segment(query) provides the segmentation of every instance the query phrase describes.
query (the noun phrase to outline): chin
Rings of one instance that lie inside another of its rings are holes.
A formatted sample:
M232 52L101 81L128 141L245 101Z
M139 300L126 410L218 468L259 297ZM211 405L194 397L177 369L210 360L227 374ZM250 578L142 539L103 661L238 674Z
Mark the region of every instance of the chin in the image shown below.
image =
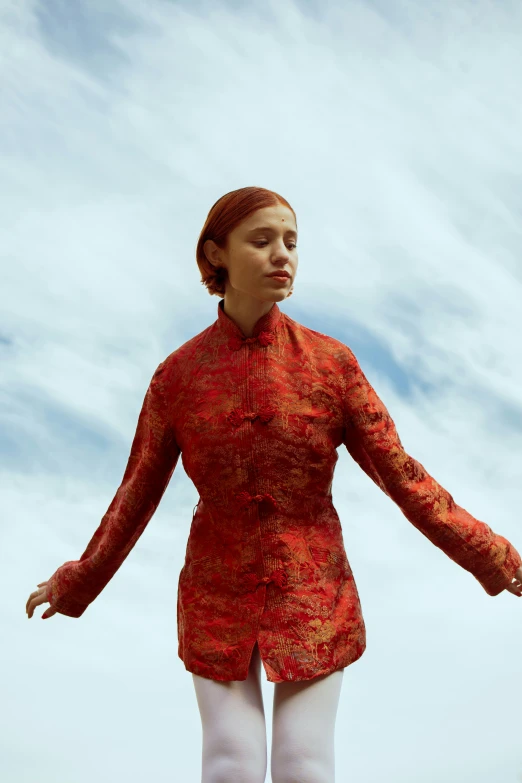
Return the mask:
M268 293L263 297L265 301L278 302L283 300L287 298L289 292L289 288L288 290L279 290Z

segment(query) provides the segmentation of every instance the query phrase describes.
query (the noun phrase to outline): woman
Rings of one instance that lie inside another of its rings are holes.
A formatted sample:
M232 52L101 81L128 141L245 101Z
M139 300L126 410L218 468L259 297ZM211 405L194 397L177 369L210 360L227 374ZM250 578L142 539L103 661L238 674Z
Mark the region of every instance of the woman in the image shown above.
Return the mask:
M144 400L122 483L80 560L67 562L27 600L29 618L38 604L49 602L44 618L57 613L79 618L116 572L137 541L157 508L179 459L201 495L191 525L184 565L179 575L177 609L179 656L192 674L203 727L202 782L264 782L268 758L260 677L262 664L268 681L274 682L272 782L331 783L334 779L334 727L344 668L362 657L367 642L357 589L345 550L340 522L332 502L331 489L338 448L342 443L368 476L397 504L407 519L448 556L475 577L490 596L505 590L522 596L522 559L511 543L465 511L404 449L389 413L366 378L351 350L340 341L303 326L282 313L277 303L290 296L298 265L296 213L278 193L259 188L243 188L225 195L211 208L196 247L197 262L209 294L220 296L217 321L169 355L155 370Z

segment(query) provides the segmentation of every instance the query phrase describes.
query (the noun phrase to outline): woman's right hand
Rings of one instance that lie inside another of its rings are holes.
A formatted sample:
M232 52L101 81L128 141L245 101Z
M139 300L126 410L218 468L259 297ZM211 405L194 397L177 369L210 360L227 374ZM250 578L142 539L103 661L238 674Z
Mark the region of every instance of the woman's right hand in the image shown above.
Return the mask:
M26 612L29 618L33 617L34 609L40 604L48 602L46 584L47 586L47 581L38 584L39 589L31 593L26 604ZM42 614L42 619L45 619L57 613L51 606Z

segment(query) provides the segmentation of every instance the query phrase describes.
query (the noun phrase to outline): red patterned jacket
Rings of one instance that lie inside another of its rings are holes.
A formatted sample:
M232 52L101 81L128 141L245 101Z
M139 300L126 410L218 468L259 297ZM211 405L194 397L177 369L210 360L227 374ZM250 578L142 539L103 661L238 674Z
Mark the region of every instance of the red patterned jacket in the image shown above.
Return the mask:
M217 681L246 680L253 648L257 641L268 682L307 680L346 667L361 657L366 647L365 627L356 584L346 555L340 521L332 500L331 490L338 449L343 443L352 457L423 535L476 578L489 595L496 596L510 583L522 559L510 542L456 504L451 495L404 449L388 411L364 375L352 351L340 341L303 326L281 312L277 303L258 321L250 338L226 315L220 299L217 321L169 355L156 369L146 393L122 483L79 561L68 561L54 573L47 585L49 604L65 616L80 617L114 575L140 537L159 504L181 454L183 467L201 496L192 520L177 596L178 654L188 671Z

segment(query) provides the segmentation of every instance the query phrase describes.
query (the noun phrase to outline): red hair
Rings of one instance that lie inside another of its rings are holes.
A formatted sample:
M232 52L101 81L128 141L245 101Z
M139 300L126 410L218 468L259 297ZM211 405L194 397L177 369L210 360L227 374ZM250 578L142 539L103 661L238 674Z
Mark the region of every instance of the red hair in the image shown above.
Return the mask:
M225 267L214 267L208 260L203 249L204 243L208 240L213 240L220 249L226 249L229 233L258 209L275 206L279 204L289 208L296 218L294 210L286 200L276 192L261 187L245 187L230 192L221 197L212 207L209 212L205 223L200 234L196 249L196 259L201 275L201 281L206 287L209 294L224 298L225 288L228 273ZM287 296L291 296L291 290Z

